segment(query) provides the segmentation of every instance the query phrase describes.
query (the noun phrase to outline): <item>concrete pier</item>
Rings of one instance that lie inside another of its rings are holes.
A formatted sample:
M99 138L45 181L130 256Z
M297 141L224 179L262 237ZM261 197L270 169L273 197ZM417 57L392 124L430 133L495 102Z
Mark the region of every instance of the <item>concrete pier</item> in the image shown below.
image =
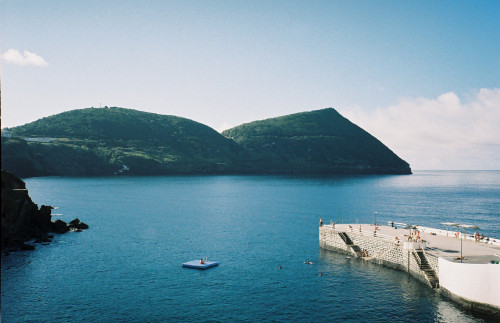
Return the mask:
M491 314L500 316L500 245L500 239L486 238L479 242L475 241L473 233L466 234L420 226L414 226L418 233L413 230L399 228L396 224L392 226L388 225L351 224L321 225L319 231L319 243L322 248L350 254L361 259L400 269L405 271L443 294L467 307Z

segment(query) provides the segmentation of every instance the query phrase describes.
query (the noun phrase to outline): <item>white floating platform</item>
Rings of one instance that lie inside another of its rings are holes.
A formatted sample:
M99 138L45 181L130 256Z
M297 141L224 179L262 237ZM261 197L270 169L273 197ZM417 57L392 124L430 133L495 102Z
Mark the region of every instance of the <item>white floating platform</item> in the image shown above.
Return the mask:
M205 269L213 267L218 266L218 263L213 261L206 261L202 264L201 265L200 260L195 260L187 262L186 262L182 264L183 267L197 269Z

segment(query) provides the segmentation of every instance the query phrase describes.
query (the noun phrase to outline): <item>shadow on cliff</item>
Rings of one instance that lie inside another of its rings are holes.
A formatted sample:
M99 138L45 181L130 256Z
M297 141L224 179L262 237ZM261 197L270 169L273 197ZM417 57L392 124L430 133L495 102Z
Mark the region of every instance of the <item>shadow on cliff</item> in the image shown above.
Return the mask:
M52 233L62 234L71 231L80 231L88 228L88 225L76 219L68 223L61 220L52 221L52 217L51 212L54 207L43 205L39 208L30 198L24 181L7 171L1 170L1 250L33 250L36 246L25 243L32 240L35 243L45 243L50 242L53 237Z

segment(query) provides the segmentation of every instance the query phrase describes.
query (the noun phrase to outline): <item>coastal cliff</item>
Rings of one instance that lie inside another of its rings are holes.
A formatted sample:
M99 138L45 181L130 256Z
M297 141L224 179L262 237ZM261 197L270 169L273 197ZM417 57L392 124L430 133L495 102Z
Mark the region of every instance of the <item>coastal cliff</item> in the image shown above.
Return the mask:
M32 200L29 195L24 182L20 179L7 171L1 170L1 246L2 250L7 248L14 249L34 249L34 245L26 244L27 241L35 239L36 242L48 242L54 237L48 233L65 233L71 230L78 230L87 229L89 226L77 219L73 220L68 224L60 219L52 223L51 206L43 205L39 208Z

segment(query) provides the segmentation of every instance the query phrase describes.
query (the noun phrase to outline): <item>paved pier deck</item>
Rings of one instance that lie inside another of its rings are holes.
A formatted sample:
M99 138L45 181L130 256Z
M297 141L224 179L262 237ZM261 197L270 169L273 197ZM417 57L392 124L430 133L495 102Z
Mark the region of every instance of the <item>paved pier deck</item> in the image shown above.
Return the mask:
M490 242L477 242L470 238L473 232L466 234L468 239L455 238L456 231L449 230L446 237L446 230L438 230L426 227L422 227L416 226L420 233L420 240L426 241L426 246L425 251L437 257L448 257L452 259L456 262L460 262L460 251L462 243L462 254L464 263L471 263L480 264L489 263L492 261L500 261L500 239L490 238ZM409 241L410 230L392 227L387 225L378 225L377 236L384 239L398 241L402 244ZM350 232L360 232L360 227L362 233L373 233L375 226L367 224L335 224L335 229L339 231Z

